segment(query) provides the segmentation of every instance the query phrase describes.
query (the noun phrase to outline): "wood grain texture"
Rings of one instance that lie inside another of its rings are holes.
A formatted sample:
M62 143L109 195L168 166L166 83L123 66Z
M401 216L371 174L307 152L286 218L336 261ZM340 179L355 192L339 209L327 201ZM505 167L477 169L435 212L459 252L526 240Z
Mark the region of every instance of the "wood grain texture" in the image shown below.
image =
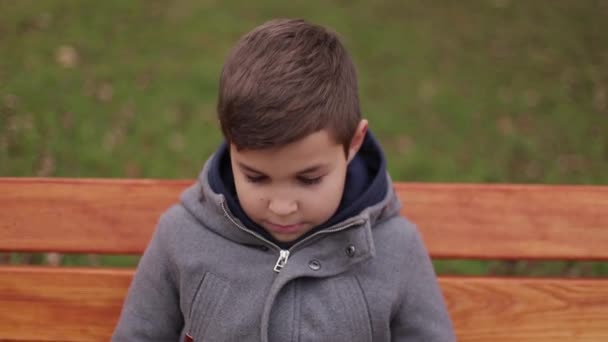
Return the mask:
M108 341L116 323L129 285L132 278L133 270L89 269L49 268L35 267L5 267L0 267L0 341Z
M569 279L520 279L443 277L440 281L455 327L460 342L512 342L553 341L557 342L584 341L608 341L608 279L581 280ZM108 341L116 323L125 294L132 276L132 270L48 268L34 267L0 267L0 340L33 341Z
M564 342L568 341L587 342L608 341L608 279L575 279L477 278L441 277L440 282L460 342L530 342L549 341Z
M395 188L404 205L402 213L418 225L431 255L436 258L584 260L608 260L608 186L541 186L396 183ZM193 181L141 180L125 180L0 178L0 251L16 251L39 252L51 251L79 253L139 254L144 250L160 214L178 200L180 193Z
M188 182L144 180L50 179L29 179L25 178L9 179L0 179L0 251L46 252L51 251L70 253L138 254L142 253L153 231L160 214L179 199L180 193L188 186Z
M402 213L418 225L433 257L438 258L511 259L584 260L608 260L608 186L561 186L519 185L417 184L399 183L395 186L404 204Z

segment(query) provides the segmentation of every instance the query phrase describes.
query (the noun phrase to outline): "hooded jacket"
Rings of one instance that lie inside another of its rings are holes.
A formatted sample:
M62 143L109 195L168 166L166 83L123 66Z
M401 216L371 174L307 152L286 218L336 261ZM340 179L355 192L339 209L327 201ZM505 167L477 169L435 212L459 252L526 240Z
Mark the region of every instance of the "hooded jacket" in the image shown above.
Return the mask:
M222 154L217 152L205 165L196 182L183 192L180 202L163 214L138 266L113 336L112 341L301 341L365 342L370 341L427 341L446 342L455 341L451 322L429 257L415 226L399 214L401 205L393 190L391 180L384 168L381 150L372 138L366 138L362 148L371 170L376 172L366 186L383 184L382 196L373 202L358 198L342 203L337 213L323 226L289 246L281 246L247 222L247 218L238 213L230 194L210 184L210 177L222 163L217 162ZM378 195L377 189L363 189L358 196ZM364 207L355 203L368 203Z

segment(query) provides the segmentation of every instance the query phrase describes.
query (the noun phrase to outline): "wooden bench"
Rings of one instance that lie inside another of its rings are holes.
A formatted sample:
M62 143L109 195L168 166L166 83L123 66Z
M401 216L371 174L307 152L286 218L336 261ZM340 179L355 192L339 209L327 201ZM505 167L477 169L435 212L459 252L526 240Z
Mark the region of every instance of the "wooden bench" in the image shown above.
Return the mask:
M403 183L395 186L404 203L403 212L418 224L432 256L437 259L526 260L608 260L608 186L547 186L424 184ZM180 193L192 181L0 178L0 252L39 252L125 254L140 254L144 250L160 213L177 200ZM608 278L591 279L441 276L440 281L460 341L608 341ZM37 341L107 341L114 327L133 273L133 269L82 268L0 265L0 340Z

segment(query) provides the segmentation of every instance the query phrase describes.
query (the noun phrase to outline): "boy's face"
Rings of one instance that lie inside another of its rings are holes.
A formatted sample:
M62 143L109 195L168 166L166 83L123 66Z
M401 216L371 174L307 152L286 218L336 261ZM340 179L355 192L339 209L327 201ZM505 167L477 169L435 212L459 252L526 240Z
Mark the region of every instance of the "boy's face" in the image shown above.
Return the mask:
M361 145L367 129L367 122L362 120L351 143L348 159L345 155L343 146L334 141L326 129L309 135L295 142L281 147L261 150L237 150L232 144L230 148L231 161L237 194L241 205L246 214L255 222L266 229L277 240L283 242L292 241L328 220L336 211L342 198L348 162L352 159Z

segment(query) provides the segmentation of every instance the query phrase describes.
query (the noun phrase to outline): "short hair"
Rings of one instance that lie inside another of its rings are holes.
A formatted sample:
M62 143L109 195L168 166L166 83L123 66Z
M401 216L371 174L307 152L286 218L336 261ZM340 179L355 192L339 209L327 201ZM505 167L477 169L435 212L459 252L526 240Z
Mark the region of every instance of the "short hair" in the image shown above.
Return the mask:
M239 149L260 149L278 147L291 143L326 128L336 143L342 144L346 154L361 117L356 70L352 60L337 34L329 29L300 19L275 19L262 24L243 36L229 54L221 71L217 109L222 132L227 141Z

